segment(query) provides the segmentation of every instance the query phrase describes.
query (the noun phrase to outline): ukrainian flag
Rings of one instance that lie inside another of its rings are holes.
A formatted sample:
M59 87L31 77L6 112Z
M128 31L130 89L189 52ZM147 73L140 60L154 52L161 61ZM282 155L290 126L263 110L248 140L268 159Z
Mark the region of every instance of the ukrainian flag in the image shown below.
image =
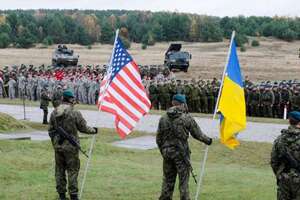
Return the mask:
M246 109L244 92L242 75L241 74L240 67L237 54L235 41L232 38L231 48L228 62L227 66L223 80L223 84L220 96L220 100L218 106L218 111L221 115L220 120L220 133L221 143L232 149L239 145L239 141L235 139L235 135L246 128Z

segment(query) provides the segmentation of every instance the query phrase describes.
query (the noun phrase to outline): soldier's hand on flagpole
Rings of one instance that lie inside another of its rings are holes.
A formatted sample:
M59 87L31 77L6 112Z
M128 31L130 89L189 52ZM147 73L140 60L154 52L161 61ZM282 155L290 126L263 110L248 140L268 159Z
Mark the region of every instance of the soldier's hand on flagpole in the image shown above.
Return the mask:
M210 139L204 143L207 145L211 145L213 143L213 139L212 138L208 138Z
M95 134L99 133L98 132L98 128L97 127L93 127L95 131L94 135Z

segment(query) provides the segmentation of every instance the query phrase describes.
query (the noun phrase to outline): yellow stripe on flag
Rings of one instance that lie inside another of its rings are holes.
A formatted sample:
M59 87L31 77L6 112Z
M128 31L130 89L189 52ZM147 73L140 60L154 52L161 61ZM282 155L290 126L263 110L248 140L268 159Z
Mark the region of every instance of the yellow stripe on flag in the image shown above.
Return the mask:
M218 111L223 115L223 119L221 122L221 128L220 132L221 142L227 146L232 149L236 147L240 143L235 139L235 135L246 128L246 110L244 92L243 88L239 85L231 80L229 77L225 76L222 91L218 108Z

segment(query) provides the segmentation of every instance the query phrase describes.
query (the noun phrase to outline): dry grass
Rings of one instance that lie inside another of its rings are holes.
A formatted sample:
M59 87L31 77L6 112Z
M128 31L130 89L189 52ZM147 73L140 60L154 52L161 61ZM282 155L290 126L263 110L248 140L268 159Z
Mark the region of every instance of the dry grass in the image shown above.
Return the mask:
M0 113L0 133L6 132L10 132L25 129L27 129L26 125L12 117L11 116L4 113Z
M247 52L239 52L240 63L244 75L249 75L250 79L255 80L277 80L298 78L300 75L300 60L298 57L298 50L300 46L300 41L293 42L291 43L270 38L259 38L260 46L256 47L246 46ZM192 53L193 57L191 63L191 67L188 73L177 73L177 77L189 79L201 77L205 79L215 77L220 78L223 71L224 64L227 56L229 40L219 43L183 43L183 49ZM34 49L0 49L0 66L18 64L32 64L36 65L45 64L50 64L53 50L55 47L54 45L44 49L32 48ZM142 65L157 64L162 64L165 52L168 47L169 43L157 43L156 45L145 50L141 50L141 44L132 44L130 52L137 62ZM70 45L75 51L80 54L80 64L107 64L112 51L112 45L102 45L98 44L92 46L92 49L90 50L83 46L75 45Z

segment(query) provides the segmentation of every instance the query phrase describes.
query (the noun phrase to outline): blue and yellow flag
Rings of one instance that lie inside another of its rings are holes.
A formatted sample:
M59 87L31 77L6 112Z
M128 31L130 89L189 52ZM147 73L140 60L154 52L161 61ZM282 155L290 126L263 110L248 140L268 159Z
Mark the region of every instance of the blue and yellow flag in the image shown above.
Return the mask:
M221 115L220 120L220 135L221 143L232 149L239 145L239 142L235 139L235 135L246 128L246 109L244 92L242 75L241 74L240 67L237 54L235 41L232 39L231 49L229 58L227 66L223 80L223 84L222 89L220 96L220 100L218 106L218 111Z

